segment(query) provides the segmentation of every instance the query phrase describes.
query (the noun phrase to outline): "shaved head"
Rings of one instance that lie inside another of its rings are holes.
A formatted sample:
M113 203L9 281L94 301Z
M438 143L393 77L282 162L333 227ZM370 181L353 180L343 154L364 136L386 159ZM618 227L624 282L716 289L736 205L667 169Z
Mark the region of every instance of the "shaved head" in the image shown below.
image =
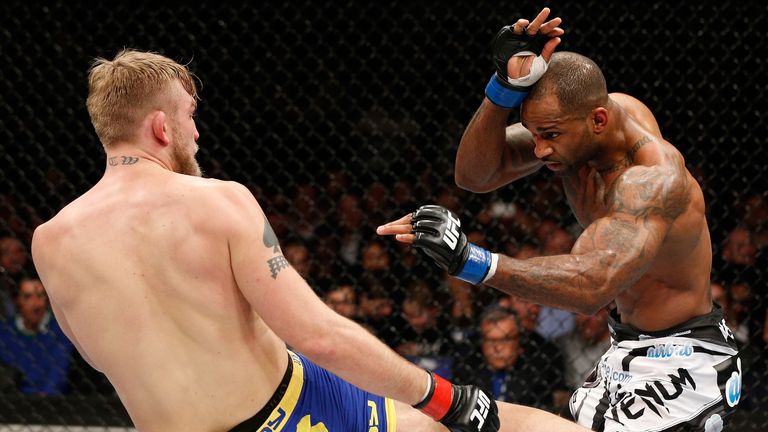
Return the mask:
M547 96L554 94L559 102L561 112L565 112L571 115L585 115L593 108L606 105L608 100L607 88L604 76L598 66L589 58L573 52L557 52L551 57L547 71L533 87L524 103L543 100Z

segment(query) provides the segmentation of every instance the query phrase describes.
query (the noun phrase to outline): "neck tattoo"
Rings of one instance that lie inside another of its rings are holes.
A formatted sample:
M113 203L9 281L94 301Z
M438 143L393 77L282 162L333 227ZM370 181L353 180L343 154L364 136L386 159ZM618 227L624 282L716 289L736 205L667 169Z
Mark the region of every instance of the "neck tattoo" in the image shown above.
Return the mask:
M110 166L125 165L133 165L138 162L139 158L130 156L117 156L108 158L108 163Z
M651 142L651 138L649 136L645 135L636 142L633 145L621 161L608 167L604 169L598 170L600 174L607 174L626 168L630 166L634 163L636 153L647 143Z

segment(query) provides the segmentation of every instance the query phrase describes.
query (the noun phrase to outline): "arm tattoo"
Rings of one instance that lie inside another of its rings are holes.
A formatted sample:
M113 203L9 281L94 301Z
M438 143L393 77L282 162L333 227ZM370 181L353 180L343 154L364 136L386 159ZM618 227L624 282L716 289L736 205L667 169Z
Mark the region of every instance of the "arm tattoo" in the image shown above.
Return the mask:
M283 255L279 255L274 257L267 260L272 277L276 279L278 274L281 270L290 266L290 265Z
M279 272L284 269L290 266L289 262L287 260L282 254L277 238L269 222L265 216L263 241L265 246L268 248L272 248L273 257L268 259L267 262L272 277L276 279Z
M623 213L646 221L649 217L658 216L671 222L685 210L689 201L689 187L685 175L656 167L636 167L622 174L615 183L609 200L612 204L612 210L616 213Z
M689 199L689 190L686 177L682 174L666 168L638 166L625 171L615 183L609 199L610 214L593 222L579 238L571 254L532 258L525 260L501 259L496 275L490 280L491 284L501 290L537 303L583 313L590 313L595 310L595 305L603 306L624 290L634 285L646 273L653 262L673 222L687 207Z
M264 243L267 248L273 248L273 253L279 253L280 251L279 243L275 234L268 220L265 215L264 235L263 238Z

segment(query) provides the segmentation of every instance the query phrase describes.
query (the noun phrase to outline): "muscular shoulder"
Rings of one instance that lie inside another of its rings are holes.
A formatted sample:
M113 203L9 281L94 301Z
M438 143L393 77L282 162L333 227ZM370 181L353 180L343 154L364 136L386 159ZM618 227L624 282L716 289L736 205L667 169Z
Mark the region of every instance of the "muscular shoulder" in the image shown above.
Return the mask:
M201 200L193 198L191 205L201 211L208 213L211 218L230 221L242 217L250 217L261 212L261 208L253 195L248 188L241 184L233 181L226 181L211 179L199 179L200 183L193 189L197 195Z
M610 98L620 106L621 106L623 110L646 129L658 138L661 138L661 132L658 123L650 109L640 100L632 96L622 93L610 93Z
M649 166L637 165L629 168L616 179L607 198L607 203L612 212L625 214L639 218L657 216L669 221L673 220L685 211L690 198L689 187L685 173L673 166L665 165L655 165Z

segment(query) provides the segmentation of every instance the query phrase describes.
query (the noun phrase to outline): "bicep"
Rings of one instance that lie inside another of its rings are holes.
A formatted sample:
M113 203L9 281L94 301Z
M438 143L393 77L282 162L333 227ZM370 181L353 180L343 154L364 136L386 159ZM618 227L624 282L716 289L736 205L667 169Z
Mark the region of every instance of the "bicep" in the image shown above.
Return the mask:
M606 272L606 278L620 291L629 287L639 280L648 269L657 255L666 233L667 225L664 221L658 218L653 218L646 220L639 220L626 214L616 213L599 219L593 222L578 239L573 249L573 253L577 255L592 255L598 257L596 264L600 271Z
M579 238L573 250L575 254L597 254L600 264L618 289L623 290L634 284L645 273L656 258L674 220L685 206L685 195L680 193L681 189L677 179L664 170L646 167L636 167L628 170L617 180L608 199L609 207L607 215L593 222Z

